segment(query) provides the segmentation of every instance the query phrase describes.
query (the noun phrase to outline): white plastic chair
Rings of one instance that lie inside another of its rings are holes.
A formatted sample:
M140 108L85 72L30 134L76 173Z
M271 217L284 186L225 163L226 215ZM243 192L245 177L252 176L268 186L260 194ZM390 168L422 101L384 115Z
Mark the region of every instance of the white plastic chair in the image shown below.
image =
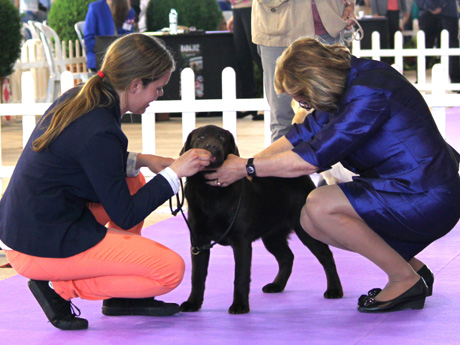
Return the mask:
M68 70L64 62L61 46L61 42L56 32L50 27L42 23L34 21L29 21L36 29L42 42L44 51L50 74L49 75L47 97L47 102L52 102L59 96L60 88L61 74ZM88 79L88 73L73 73L74 79L79 79L85 81Z
M22 25L21 32L24 38L24 42L25 41L28 39L39 39L39 37L34 26L26 22L23 22Z
M52 28L45 24L33 20L32 24L36 27L39 34L43 33L43 39L40 35L41 40L45 39L47 42L51 53L56 63L57 67L61 73L67 69L63 60L61 46L61 41L59 37L56 32Z
M55 58L55 49L52 48L52 43L51 39L46 32L42 23L38 22L29 21L36 29L37 31L43 46L43 50L45 54L46 61L48 64L49 73L48 84L48 90L46 94L46 102L52 102L59 96L59 92L61 72L58 67L58 57ZM61 50L59 47L59 51Z
M76 32L81 46L84 52L86 53L86 47L84 41L84 31L85 21L78 21L80 22L75 23L74 27Z

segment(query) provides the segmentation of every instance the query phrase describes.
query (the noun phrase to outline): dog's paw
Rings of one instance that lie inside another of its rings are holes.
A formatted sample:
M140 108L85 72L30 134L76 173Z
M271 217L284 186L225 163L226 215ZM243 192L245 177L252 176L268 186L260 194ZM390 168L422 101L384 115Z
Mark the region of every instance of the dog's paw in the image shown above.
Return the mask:
M233 303L231 307L229 308L228 312L231 314L242 314L249 313L250 310L249 305L239 304Z
M343 295L343 290L340 288L335 288L333 289L329 289L324 292L324 298L329 299L335 299L342 298L344 294Z
M265 285L262 289L262 291L265 293L278 293L283 291L284 289L284 287L279 285L280 284L272 283Z
M201 305L187 301L184 301L180 306L181 311L184 312L196 312L200 310L201 306Z

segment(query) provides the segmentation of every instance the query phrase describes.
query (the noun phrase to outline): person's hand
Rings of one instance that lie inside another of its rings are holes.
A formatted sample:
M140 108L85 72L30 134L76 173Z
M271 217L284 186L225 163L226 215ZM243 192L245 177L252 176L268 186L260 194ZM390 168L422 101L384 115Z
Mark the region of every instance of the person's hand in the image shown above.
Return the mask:
M231 16L227 22L227 29L231 32L233 32L233 26L234 28L233 24L234 20L233 19L233 15L232 18Z
M221 187L225 187L246 176L247 176L246 165L247 159L242 158L236 155L230 154L224 162L222 166L216 169L212 172L205 174L205 178L208 180L207 184L214 186Z
M183 154L173 162L169 167L177 174L178 178L186 177L191 176L204 169L210 164L213 159L214 159L209 151L202 149L190 149Z
M407 12L406 11L403 15L402 28L404 28L406 24L407 24L410 19L411 13Z
M440 14L442 10L441 8L437 8L434 10L430 10L431 13L435 15L439 14L439 12Z
M354 22L353 19L356 19L356 16L354 12L354 2L349 0L342 0L343 4L345 5L344 10L342 17L343 20L347 22L346 30L350 30L353 26Z
M147 154L138 154L137 159L137 168L144 167L145 167L149 168L152 172L156 174L158 173L165 168L170 166L174 161L174 159L169 157L165 157Z

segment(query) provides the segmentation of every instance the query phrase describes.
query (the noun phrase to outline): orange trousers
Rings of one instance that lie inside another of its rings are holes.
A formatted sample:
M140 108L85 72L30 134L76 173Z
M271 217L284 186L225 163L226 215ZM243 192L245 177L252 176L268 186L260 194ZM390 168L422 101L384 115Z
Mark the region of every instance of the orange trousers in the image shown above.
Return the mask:
M178 254L166 247L150 239L140 236L140 231L144 222L127 231L116 229L115 225L111 223L103 207L98 204L91 204L90 208L98 221L102 224L110 223L107 233L104 239L95 246L79 254L66 258L47 258L32 256L12 250L5 251L8 260L16 271L21 275L31 279L51 281L54 289L60 296L67 300L77 297L92 300L99 300L116 297L133 298L142 298L158 296L165 294L177 287L183 279L185 267L184 261ZM146 182L140 173L138 177L126 178L132 195Z

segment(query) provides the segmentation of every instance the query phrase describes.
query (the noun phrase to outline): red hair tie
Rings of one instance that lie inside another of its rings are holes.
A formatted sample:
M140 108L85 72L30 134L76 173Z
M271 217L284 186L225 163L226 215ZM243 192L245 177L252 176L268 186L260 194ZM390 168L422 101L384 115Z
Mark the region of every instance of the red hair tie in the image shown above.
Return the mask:
M99 77L103 79L105 76L105 75L102 71L98 71L97 73L99 76Z

